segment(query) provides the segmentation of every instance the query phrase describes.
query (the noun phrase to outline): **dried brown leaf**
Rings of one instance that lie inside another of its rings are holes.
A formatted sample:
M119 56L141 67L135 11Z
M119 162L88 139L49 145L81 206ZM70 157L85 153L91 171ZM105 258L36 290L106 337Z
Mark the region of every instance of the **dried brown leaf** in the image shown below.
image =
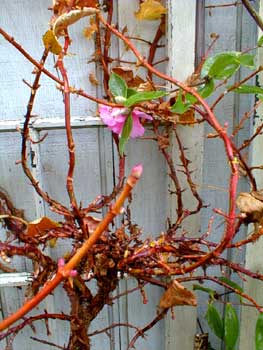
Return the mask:
M236 204L240 211L247 214L252 214L256 212L262 212L263 210L263 202L254 197L251 193L243 192L241 192L238 197L236 201Z
M173 280L170 284L168 288L163 294L160 300L159 305L160 308L170 308L176 306L183 305L196 306L197 302L196 297L193 292L192 292L186 288L176 280Z
M52 220L47 217L43 217L29 223L27 227L27 234L32 237L36 236L36 235L40 234L44 231L54 229L61 226L59 223Z
M92 85L97 86L99 85L99 83L94 73L90 73L89 76L89 81L90 81Z
M189 110L184 113L179 115L179 117L178 121L182 123L187 124L193 125L195 121L195 111L191 109Z
M93 17L90 20L90 25L88 27L84 28L83 33L83 34L88 40L92 38L93 34L97 32L98 31L98 27Z
M101 220L95 217L91 216L86 216L83 220L85 225L89 226L88 227L89 233L92 234L94 232L98 225L101 221Z

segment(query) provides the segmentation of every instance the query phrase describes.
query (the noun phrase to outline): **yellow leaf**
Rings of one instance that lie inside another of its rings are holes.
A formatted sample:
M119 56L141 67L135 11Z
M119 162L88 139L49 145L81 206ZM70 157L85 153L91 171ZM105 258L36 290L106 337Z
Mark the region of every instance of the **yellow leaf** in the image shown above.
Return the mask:
M47 217L44 217L37 219L29 223L27 227L27 234L30 236L35 236L39 234L44 231L53 229L61 226L60 224L52 220Z
M43 41L45 48L50 50L53 54L59 55L61 53L62 49L62 47L58 41L52 30L48 30L43 36Z
M167 13L167 9L163 6L161 5L159 1L155 0L146 0L140 5L139 12L138 10L135 14L135 17L140 20L157 20L161 18L161 16Z
M51 248L55 248L56 246L57 241L57 237L55 237L49 240L49 247Z

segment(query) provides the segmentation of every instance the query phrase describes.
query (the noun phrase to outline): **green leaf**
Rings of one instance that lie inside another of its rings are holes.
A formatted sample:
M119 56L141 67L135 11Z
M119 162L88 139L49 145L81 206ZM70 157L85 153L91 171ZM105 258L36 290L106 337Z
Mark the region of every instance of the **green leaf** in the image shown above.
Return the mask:
M111 73L109 81L109 88L111 92L114 97L121 96L125 98L127 97L127 90L128 88L126 83L120 76L115 73Z
M183 91L179 90L179 94L178 95L175 104L171 107L171 111L174 113L181 114L185 113L190 107L192 105L188 103L184 103L182 99L182 92Z
M224 53L217 55L216 58L210 68L208 74L208 76L213 78L217 80L221 80L230 78L235 72L239 69L240 65L239 61L238 61L236 53L235 54L231 53Z
M209 294L210 296L210 297L214 298L214 296L216 293L215 291L209 288L201 286L201 285L194 284L193 286L193 290L197 290L205 292Z
M260 313L258 318L257 320L255 334L255 350L262 350L263 348L263 313Z
M263 34L258 40L257 44L258 46L262 46L263 44Z
M185 104L193 105L194 104L197 102L197 98L191 94L190 93L186 93L185 98Z
M131 97L131 96L136 94L137 92L137 90L130 88L128 88L127 91L127 98Z
M124 104L126 107L130 107L140 102L152 100L165 96L167 93L163 91L148 91L146 92L138 92L129 97Z
M208 76L217 80L221 80L230 78L240 67L240 65L253 69L255 68L254 60L255 56L251 54L242 54L241 52L233 51L228 52L223 52L207 59L202 67L201 76L202 77Z
M241 288L237 283L236 283L229 279L223 276L221 277L218 278L218 279L223 282L227 284L231 287L238 290L238 291L243 292L242 286Z
M203 85L198 89L198 93L204 98L206 98L210 96L213 92L215 87L215 84L213 79L209 79L208 82Z
M213 304L208 304L208 309L206 313L205 317L207 321L209 326L213 331L218 338L223 339L224 337L224 328L223 321L219 314L219 313L215 307L214 308Z
M252 69L255 69L255 64L254 62L255 56L251 54L240 54L242 55L238 56L238 60L242 66Z
M257 86L247 85L242 85L232 91L242 94L262 94L263 92L263 88Z
M232 305L228 303L227 305L226 303L224 322L224 341L228 350L233 350L237 341L239 333L239 322L236 311L235 310Z
M208 76L209 71L211 67L214 62L215 58L215 56L207 58L203 65L201 72L201 77L203 78Z
M217 54L214 56L208 58L203 65L201 73L201 77L210 76L210 70L218 69L218 68L223 69L230 64L235 63L239 63L236 59L240 56L240 52L232 51L228 51L230 52L224 52Z
M133 122L132 118L131 113L130 113L127 118L123 127L122 133L120 138L119 141L119 151L121 156L123 156L124 150L124 148L129 139L130 135L132 130Z
M237 283L236 283L229 279L223 276L221 277L218 278L218 279L223 282L230 286L231 287L241 292L243 292L242 286L241 288ZM240 301L242 301L242 296L238 296L240 297Z

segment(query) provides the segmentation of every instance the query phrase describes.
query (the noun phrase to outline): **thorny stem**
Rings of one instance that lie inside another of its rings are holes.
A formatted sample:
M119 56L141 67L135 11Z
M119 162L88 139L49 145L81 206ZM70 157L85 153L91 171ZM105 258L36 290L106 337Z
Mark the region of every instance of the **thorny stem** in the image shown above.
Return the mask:
M36 73L34 81L31 88L31 92L29 100L27 107L27 111L25 116L25 120L22 133L21 161L24 173L28 177L35 189L39 196L43 198L47 203L55 209L60 209L58 210L63 211L69 215L69 211L59 203L49 197L50 196L40 188L39 183L34 177L31 171L28 166L27 161L27 142L30 137L29 132L29 126L30 124L32 111L37 91L40 86L39 83L41 75L43 71L45 62L48 56L49 50L45 49L39 64L39 67Z
M180 282L194 281L198 281L200 282L205 280L209 280L230 290L236 294L239 295L244 298L251 302L255 308L256 307L260 312L262 310L261 306L258 304L256 302L252 297L245 293L237 289L236 289L224 282L215 277L211 276L198 276L196 277L186 277L178 278L177 280Z
M87 238L88 234L88 227L84 225L82 217L81 217L74 191L73 180L75 165L75 146L73 138L72 130L71 125L70 94L70 90L68 78L66 70L64 66L63 59L67 52L70 42L68 35L65 38L65 43L63 53L60 54L58 58L57 65L60 71L64 83L63 88L64 102L65 124L67 139L68 150L69 158L69 162L67 178L67 186L66 184L68 194L70 199L70 203L74 214L82 230L84 237Z

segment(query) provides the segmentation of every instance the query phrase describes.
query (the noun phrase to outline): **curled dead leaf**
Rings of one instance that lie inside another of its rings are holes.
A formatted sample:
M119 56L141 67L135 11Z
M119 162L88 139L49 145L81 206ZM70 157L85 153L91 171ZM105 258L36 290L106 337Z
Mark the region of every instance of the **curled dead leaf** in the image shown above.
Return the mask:
M160 19L163 15L167 13L167 10L159 1L155 0L145 0L144 2L140 4L140 6L139 10L135 13L135 17L139 20L156 20Z
M54 229L61 226L59 223L52 220L47 217L43 217L29 223L27 227L27 234L32 237L33 237L39 234L44 231Z
M99 83L94 73L90 73L89 76L89 81L90 81L92 85L97 86L99 85Z
M86 216L83 220L85 225L87 225L88 226L89 234L92 234L94 232L98 225L101 221L102 220L92 216Z
M97 0L76 0L72 1L66 0L53 0L53 5L52 7L54 14L60 15L63 13L67 12L69 6L70 4L72 9L76 9L86 7L96 7L98 2Z
M112 68L112 71L122 77L125 81L129 87L134 88L134 87L136 88L145 83L145 81L139 76L138 75L134 76L134 73L132 68L124 66L118 66L120 67L116 67Z
M88 16L93 15L99 12L99 10L95 8L91 7L85 7L83 8L69 11L69 12L63 14L56 19L53 25L53 30L54 34L57 38L61 36L65 35L65 31L69 25L71 25L75 23L82 18Z
M170 308L176 306L183 305L196 306L197 302L196 297L193 292L192 292L186 288L176 280L173 280L168 287L168 288L163 294L161 297L159 304L160 309L161 308Z
M237 206L241 212L241 213L245 214L244 221L246 223L248 223L263 224L263 201L261 200L262 196L262 191L252 191L251 193L243 192L241 192L237 198L236 203Z
M263 201L259 200L256 198L250 193L245 192L241 192L238 197L236 201L237 206L241 212L248 214L251 214L255 212L262 212L263 210Z

